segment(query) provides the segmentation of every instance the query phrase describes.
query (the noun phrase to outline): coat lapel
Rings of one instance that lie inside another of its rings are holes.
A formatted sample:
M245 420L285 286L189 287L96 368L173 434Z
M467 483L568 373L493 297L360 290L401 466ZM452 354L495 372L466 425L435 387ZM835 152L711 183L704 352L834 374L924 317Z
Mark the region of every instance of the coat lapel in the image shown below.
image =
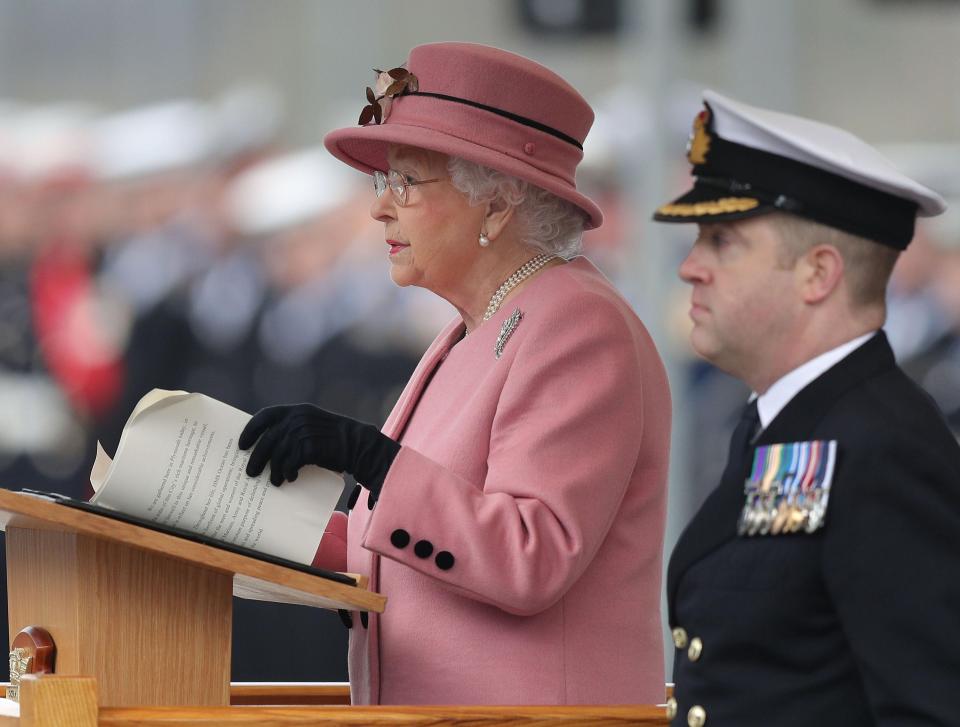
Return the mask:
M435 370L454 344L462 336L464 325L460 319L456 318L445 327L427 350L407 384L382 429L383 433L395 440L399 440L418 401Z
M746 461L728 462L720 483L681 534L670 560L667 577L667 590L671 625L676 623L675 609L676 593L682 574L695 563L725 543L737 536L736 525L744 500L744 480L755 446L808 439L817 425L844 393L872 377L895 366L895 359L885 334L881 331L812 382L794 396L762 433L748 452Z

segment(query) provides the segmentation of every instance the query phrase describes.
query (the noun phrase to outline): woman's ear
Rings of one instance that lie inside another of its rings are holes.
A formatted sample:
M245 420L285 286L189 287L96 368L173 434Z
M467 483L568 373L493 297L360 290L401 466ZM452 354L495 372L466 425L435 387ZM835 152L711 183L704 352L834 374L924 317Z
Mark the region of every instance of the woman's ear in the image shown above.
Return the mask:
M486 203L486 209L483 220L483 226L482 230L491 241L495 240L503 231L512 219L514 214L515 206L510 204L501 197L499 197Z

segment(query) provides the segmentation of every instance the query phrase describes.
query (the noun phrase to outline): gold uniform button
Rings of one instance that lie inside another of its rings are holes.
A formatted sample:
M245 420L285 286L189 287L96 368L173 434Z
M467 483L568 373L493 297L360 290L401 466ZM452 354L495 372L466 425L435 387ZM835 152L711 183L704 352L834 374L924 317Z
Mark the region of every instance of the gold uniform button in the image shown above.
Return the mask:
M681 627L677 627L672 630L672 636L676 649L685 649L688 643L688 636L686 630Z
M687 723L689 727L704 727L707 717L705 709L698 705L694 705L689 711L687 717Z
M674 697L670 697L666 703L666 713L667 719L672 721L676 716L678 712L678 702Z
M703 647L703 641L698 637L694 637L690 642L688 650L688 656L690 660L694 662L698 661L702 653Z

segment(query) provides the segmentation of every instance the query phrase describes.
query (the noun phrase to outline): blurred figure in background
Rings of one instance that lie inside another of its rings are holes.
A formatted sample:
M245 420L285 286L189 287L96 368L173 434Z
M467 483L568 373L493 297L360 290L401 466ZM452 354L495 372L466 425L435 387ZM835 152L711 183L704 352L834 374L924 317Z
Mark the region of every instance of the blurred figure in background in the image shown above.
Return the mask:
M884 328L890 340L891 346L903 362L909 361L918 356L922 356L949 331L950 323L940 303L935 288L937 273L944 256L944 246L936 232L939 225L930 224L939 220L920 220L913 241L896 262L888 293L888 316Z
M182 323L181 300L192 280L210 266L220 240L219 229L204 210L215 128L209 108L193 100L175 100L120 112L98 120L96 131L97 172L109 210L104 232L105 257L100 276L101 285L122 301L130 317L129 339L125 347L125 380L117 403L97 432L108 453L114 451L127 418L139 398L152 388L182 389L182 357L190 344Z
M367 320L377 319L398 303L395 287L387 280L385 260L369 260L368 190L359 188L357 177L319 148L282 157L252 170L237 182L231 202L241 228L247 235L260 238L262 260L267 279L267 295L254 332L257 362L249 390L253 399L250 409L261 408L269 402L327 401L338 409L383 422L422 349L421 340L402 341L400 336L381 337L368 330Z
M178 330L184 344L166 368L178 377L177 388L205 393L247 411L253 401L251 371L259 356L252 343L257 320L269 290L261 249L264 240L273 230L253 228L245 222L268 202L248 197L238 206L235 189L239 180L262 164L269 164L277 151L281 104L267 88L243 87L226 94L217 106L215 142L203 176L202 189L190 214L206 232L210 255L201 268L167 301L157 315L160 325ZM320 195L316 190L287 187L286 192L301 199L308 195Z
M932 396L944 413L955 436L960 437L960 249L954 241L953 246L940 250L936 258L937 264L931 275L928 291L932 298L936 317L941 324L937 336L928 342L926 346L915 351L904 363L904 369L913 378Z
M935 218L918 221L913 241L897 261L888 291L888 317L884 328L905 372L925 389L942 409L955 436L960 437L960 186L955 169L960 161L960 146L954 144L915 143L890 146L888 151L898 165L926 184L947 194L948 207L945 213Z
M123 315L97 285L99 227L102 210L93 177L90 137L91 109L66 104L39 108L8 107L0 119L0 484L12 488L28 487L82 497L88 494L88 473L94 454L92 432L95 423L115 405L122 383ZM0 572L1 648L7 641L5 555L0 546Z
M21 439L11 447L20 451L24 477L35 485L77 496L84 494L90 450L87 429L115 405L122 381L123 319L97 284L96 269L99 262L100 201L92 175L89 127L93 112L85 108L67 105L28 110L16 118L15 140L19 158L1 194L6 201L3 227L4 275L8 283L4 297L9 315L2 318L7 330L4 369L12 375L5 388L9 398L0 409L9 418L0 431ZM7 483L14 473L5 473Z

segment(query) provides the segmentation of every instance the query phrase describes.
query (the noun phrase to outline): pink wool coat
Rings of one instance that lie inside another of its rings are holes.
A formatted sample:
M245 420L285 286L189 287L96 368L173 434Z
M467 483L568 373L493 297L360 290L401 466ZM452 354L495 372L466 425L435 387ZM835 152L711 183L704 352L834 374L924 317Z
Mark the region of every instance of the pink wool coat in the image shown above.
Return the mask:
M668 385L662 363L646 330L625 301L588 260L580 258L537 274L495 316L461 341L462 321L451 322L428 349L382 430L402 444L373 511L368 510L365 490L348 518L346 569L369 575L371 587L389 597L384 615L371 615L365 629L356 613L350 636L349 665L353 701L359 704L524 704L655 703L664 701L663 644L660 614L661 561L671 413ZM518 308L523 316L496 359L494 351L503 322Z

